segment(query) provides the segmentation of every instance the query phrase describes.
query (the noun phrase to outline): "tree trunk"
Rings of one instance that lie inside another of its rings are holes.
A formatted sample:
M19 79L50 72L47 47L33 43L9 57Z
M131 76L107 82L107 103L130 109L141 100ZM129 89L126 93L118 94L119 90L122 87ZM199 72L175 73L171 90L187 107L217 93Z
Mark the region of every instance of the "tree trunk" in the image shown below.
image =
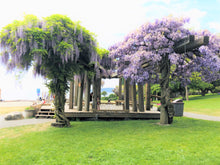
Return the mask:
M138 95L139 109L140 112L144 112L144 102L143 89L143 85L142 85L138 83Z
M78 102L78 93L79 85L79 81L80 80L76 79L74 85L75 83L75 89L74 93L75 91L74 98L74 106L77 106Z
M206 92L207 94L206 90L201 90L201 95L204 96L205 96Z
M69 109L73 109L73 103L74 99L73 101L74 95L74 81L72 81L70 82L70 86L69 99Z
M88 70L86 73L86 84L85 99L85 110L88 111L89 111L90 101L90 91L91 81L88 76Z
M168 56L168 54L166 54L166 55L162 57L162 60L160 66L161 66L160 70L161 74L161 79L160 83L161 91L161 109L160 120L160 124L171 124L173 120L174 112L174 108L171 102L170 101L170 91L169 86L170 68L170 62Z
M146 83L146 110L150 110L151 108L151 88L150 83Z
M133 112L137 112L137 106L136 93L136 85L137 84L133 83L132 88L132 110Z
M69 120L65 117L64 113L65 103L66 102L65 95L65 87L67 83L67 80L66 83L64 79L64 81L58 79L56 82L55 80L56 84L55 83L56 88L55 91L52 92L55 94L54 105L55 103L55 111L56 119L56 123L52 123L51 126L60 127L65 127L63 126L69 127L70 125L70 124Z

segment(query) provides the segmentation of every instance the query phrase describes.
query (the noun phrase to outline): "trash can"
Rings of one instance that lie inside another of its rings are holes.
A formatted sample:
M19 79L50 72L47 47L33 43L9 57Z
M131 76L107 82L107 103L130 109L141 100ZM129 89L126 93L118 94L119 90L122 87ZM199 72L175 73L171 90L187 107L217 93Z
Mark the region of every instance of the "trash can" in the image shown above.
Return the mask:
M183 100L179 99L175 100L171 103L174 105L174 112L175 112L174 116L183 116L183 112L184 106Z

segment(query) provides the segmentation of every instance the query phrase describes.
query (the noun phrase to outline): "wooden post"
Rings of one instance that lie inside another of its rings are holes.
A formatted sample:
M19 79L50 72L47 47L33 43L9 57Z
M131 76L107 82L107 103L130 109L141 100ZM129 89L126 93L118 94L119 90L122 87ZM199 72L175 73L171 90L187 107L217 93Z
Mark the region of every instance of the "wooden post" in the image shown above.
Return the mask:
M83 88L84 84L84 75L82 75L81 80L79 84L79 92L78 96L79 94L78 99L78 106L77 110L80 111L82 111L82 108L83 104L82 106L83 98L83 90L84 86Z
M74 106L77 106L78 104L78 93L79 85L79 81L80 80L76 79L74 85L75 83L75 87L74 94L75 92L74 97Z
M119 78L119 100L122 100L122 78Z
M132 88L132 110L133 112L137 112L137 106L136 93L136 83L133 83Z
M74 80L70 82L70 87L69 100L69 109L73 109L73 103L74 99L73 101L74 95Z
M91 81L88 76L88 71L86 71L86 77L85 75L86 79L86 83L85 98L85 111L89 111L90 103L90 95Z
M94 76L93 83L93 101L92 108L93 110L97 110L97 81L96 76Z
M151 88L150 83L146 83L146 98L145 96L146 102L146 110L150 110L151 106Z
M101 78L98 78L97 81L97 95L101 101Z
M124 110L128 110L129 112L129 80L127 79L126 81L124 78Z
M186 101L189 101L188 94L188 88L186 84L185 89L185 93Z
M142 86L139 82L138 84L138 95L139 109L140 112L144 112L144 102L143 89L143 84Z
M133 84L132 86L129 82L129 101L132 101L132 92Z

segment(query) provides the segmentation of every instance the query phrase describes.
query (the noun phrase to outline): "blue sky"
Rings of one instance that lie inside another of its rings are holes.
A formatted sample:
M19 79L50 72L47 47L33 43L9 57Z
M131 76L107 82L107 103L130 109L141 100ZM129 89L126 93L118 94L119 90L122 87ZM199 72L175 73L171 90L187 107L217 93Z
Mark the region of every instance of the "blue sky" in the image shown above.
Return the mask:
M220 4L220 0L91 0L32 0L9 0L1 2L0 11L0 28L1 28L13 21L17 19L22 19L24 14L33 14L39 17L45 17L54 14L63 14L69 16L74 21L80 21L83 26L97 35L97 40L100 46L106 48L123 39L126 34L142 25L143 23L157 19L160 19L166 16L171 15L179 17L190 17L191 21L187 27L197 30L207 29L213 33L220 33L220 13L219 8ZM43 84L44 84L44 80L40 78L33 78L31 70L22 74L21 78L15 78L16 72L6 73L5 67L0 65L0 87L2 90L2 98L6 100L23 99L33 99L37 98L36 89L41 87L41 91L47 91ZM106 80L104 87L114 87L118 84L117 80Z

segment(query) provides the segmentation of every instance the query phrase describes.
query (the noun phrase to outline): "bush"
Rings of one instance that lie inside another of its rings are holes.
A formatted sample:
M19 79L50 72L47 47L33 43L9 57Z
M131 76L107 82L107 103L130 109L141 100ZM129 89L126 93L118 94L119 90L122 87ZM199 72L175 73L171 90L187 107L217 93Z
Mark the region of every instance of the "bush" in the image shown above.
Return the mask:
M118 96L115 94L111 94L107 97L101 97L101 100L109 100L110 98L111 102L113 100L118 100Z

